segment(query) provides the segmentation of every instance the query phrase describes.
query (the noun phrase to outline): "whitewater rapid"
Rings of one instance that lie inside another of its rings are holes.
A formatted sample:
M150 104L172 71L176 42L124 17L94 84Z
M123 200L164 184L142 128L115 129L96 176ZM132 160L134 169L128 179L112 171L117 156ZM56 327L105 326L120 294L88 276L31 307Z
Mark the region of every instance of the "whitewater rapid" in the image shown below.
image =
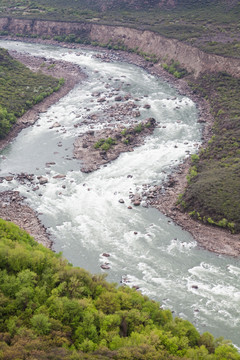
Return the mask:
M161 184L172 169L182 162L189 153L195 153L201 142L201 127L197 122L198 113L195 104L188 97L179 95L173 87L136 66L117 61L108 63L94 57L95 52L88 50L69 50L61 47L6 41L0 41L0 46L13 50L72 62L81 66L88 76L87 80L77 86L67 95L41 115L35 125L22 131L14 141L1 154L0 164L1 176L26 172L47 177L48 183L33 192L31 185L21 184L15 180L1 184L1 190L15 189L25 196L28 204L39 213L40 219L47 228L54 242L54 250L62 253L73 264L87 269L93 273L105 273L99 266L109 261L108 280L120 284L121 279L126 279L129 286L138 285L143 293L161 303L163 307L171 309L175 314L193 322L200 332L209 331L216 336L223 336L232 340L234 344L240 346L238 331L240 324L240 286L239 282L240 266L239 260L211 253L198 247L192 236L155 209L142 207L127 208L130 204L129 193L141 192L146 184L154 185ZM100 112L115 101L107 96L118 89L120 96L130 92L142 110L140 120L153 116L159 124L152 136L146 139L145 144L131 152L124 153L116 160L93 173L85 174L80 171L81 162L73 158L73 143L76 137L90 129L100 129L104 124L104 116L101 123L95 122L90 125L84 121L91 115ZM99 104L91 94L95 92L102 92L109 100L109 104ZM62 127L49 129L56 120ZM64 179L53 178L59 174L67 175ZM150 111L142 107L147 103L151 106ZM109 259L102 256L103 252L110 253ZM53 166L46 166L50 162L55 162ZM119 199L124 199L124 204L119 203Z

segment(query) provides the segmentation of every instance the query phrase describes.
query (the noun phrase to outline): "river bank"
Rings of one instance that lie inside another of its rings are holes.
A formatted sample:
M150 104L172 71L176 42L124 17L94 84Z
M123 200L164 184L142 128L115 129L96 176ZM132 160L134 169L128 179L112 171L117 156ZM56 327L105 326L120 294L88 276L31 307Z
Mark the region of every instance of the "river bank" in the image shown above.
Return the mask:
M151 200L150 205L155 207L174 220L178 224L191 233L201 246L211 251L221 254L235 256L239 256L240 252L240 244L238 235L233 235L223 230L202 224L192 220L187 214L182 213L176 205L178 194L183 192L186 185L186 176L189 166L189 162L187 159L173 175L174 181L170 181L171 184L165 186L164 192L162 192L162 186L159 187L159 190ZM203 135L202 138L204 146L211 136L211 131L213 120L210 114L207 102L193 94L184 80L177 80L163 70L159 64L152 64L146 61L136 54L129 54L118 51L116 52L98 49L102 51L103 56L102 61L111 61L113 54L117 56L119 60L124 60L142 67L155 76L159 76L170 83L179 90L180 93L188 96L197 104L199 112L199 120L197 121L204 123ZM69 48L83 48L79 45L75 44ZM49 40L45 43L51 43ZM55 69L54 70L54 74L56 74Z
M176 223L191 234L201 247L218 254L237 257L240 255L240 239L239 235L230 234L230 231L207 225L192 219L187 213L183 213L177 203L179 194L183 193L187 183L186 177L188 173L190 165L190 161L188 157L177 169L173 169L173 173L169 179L164 185L164 190L162 185L158 186L155 192L150 194L148 201L149 205L154 207L168 216ZM196 103L199 113L198 122L203 124L202 133L202 147L206 146L212 135L212 128L214 121L213 117L210 112L210 107L207 101L192 92L186 80L176 78L162 69L159 64L153 64L148 62L136 54L119 52L120 55L128 62L143 68L153 75L161 78L168 82L178 90L180 94L185 95L192 99Z
M46 112L49 107L54 104L64 96L71 90L73 89L76 84L84 80L86 76L77 65L72 64L64 61L58 61L19 53L16 51L9 51L10 55L15 59L21 62L35 72L40 71L46 75L50 75L57 78L64 78L65 82L58 91L53 93L42 101L27 111L24 115L19 118L11 131L5 138L0 140L0 150L6 147L18 134L21 130L27 127L32 125L36 122L39 117L39 113Z
M61 88L26 112L23 116L18 119L11 132L4 139L0 140L0 150L6 147L20 132L23 129L33 125L38 119L40 113L46 112L49 107L58 101L70 91L73 89L76 84L84 80L86 76L78 66L64 61L58 61L19 53L16 51L9 51L10 55L15 59L21 62L35 72L40 71L47 75L59 78L64 78L65 82ZM13 222L25 230L40 243L49 248L52 248L52 241L47 233L46 229L41 223L36 212L33 211L28 205L24 203L24 198L20 196L19 192L15 191L6 191L0 193L0 217L5 220Z

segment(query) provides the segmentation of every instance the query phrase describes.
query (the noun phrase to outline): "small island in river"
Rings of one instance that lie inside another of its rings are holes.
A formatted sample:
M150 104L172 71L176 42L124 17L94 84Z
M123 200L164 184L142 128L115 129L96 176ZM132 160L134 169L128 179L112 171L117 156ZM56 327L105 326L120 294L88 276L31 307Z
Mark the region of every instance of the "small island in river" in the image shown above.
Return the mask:
M87 173L96 170L102 165L107 163L117 158L122 152L133 151L133 147L139 146L143 143L146 136L151 134L156 126L156 122L154 118L149 118L146 120L139 123L135 126L125 127L121 125L114 128L104 128L103 130L95 131L91 130L76 139L74 143L74 153L75 157L83 161L83 166L80 171Z

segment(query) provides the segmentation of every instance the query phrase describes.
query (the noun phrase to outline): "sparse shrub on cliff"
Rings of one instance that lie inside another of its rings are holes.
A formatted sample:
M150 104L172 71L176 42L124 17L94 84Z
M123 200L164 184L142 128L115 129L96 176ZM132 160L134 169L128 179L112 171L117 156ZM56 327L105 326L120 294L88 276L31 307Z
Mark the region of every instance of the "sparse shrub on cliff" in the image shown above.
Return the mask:
M187 70L181 67L179 62L172 59L169 63L170 64L164 63L162 65L163 69L170 73L171 74L175 77L179 79L184 77L184 76L188 75L188 74Z

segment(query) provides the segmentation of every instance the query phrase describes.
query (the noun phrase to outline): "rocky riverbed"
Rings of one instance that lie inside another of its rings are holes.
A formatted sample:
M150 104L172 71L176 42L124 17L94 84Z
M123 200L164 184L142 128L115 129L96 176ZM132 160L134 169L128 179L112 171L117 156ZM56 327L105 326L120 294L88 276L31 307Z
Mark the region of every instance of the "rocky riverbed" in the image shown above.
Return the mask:
M122 125L115 128L107 128L97 131L88 131L87 133L75 140L74 147L74 154L76 158L82 160L83 164L81 171L87 173L98 169L102 165L107 163L117 158L122 152L133 151L134 147L139 146L144 142L144 138L152 133L156 125L156 119L150 118L133 127L125 127Z
M233 235L228 232L218 228L202 224L193 220L186 214L181 212L176 203L179 194L183 192L186 185L186 177L189 167L189 162L187 159L181 166L176 169L172 168L174 173L166 184L152 187L147 184L143 184L142 189L138 194L129 194L130 198L134 201L144 206L154 206L172 219L178 224L190 232L200 245L209 250L221 254L236 256L240 255L240 240L238 235ZM84 137L85 136L91 139L93 145L102 138L115 137L115 131L119 132L123 131L122 126L126 118L130 119L128 126L139 123L137 119L141 110L138 105L137 99L132 99L130 94L126 94L126 97L120 97L116 88L114 92L108 92L107 96L103 94L92 94L93 100L98 102L101 107L98 113L89 115L83 121L91 127L91 123L100 124L104 115L104 120L108 119L110 126L97 132L92 135L89 133L76 140L75 147L75 156L85 158L90 148ZM153 64L146 61L136 54L130 54L122 52L102 51L96 56L104 62L109 62L117 60L124 60L142 67L152 74L163 78L178 88L179 92L188 96L197 104L199 112L199 122L204 123L202 140L204 146L212 135L211 131L213 119L210 113L208 104L205 100L200 98L193 94L184 80L177 80L163 70L159 64ZM66 81L64 86L57 93L53 94L28 112L19 120L10 136L5 140L0 143L2 149L21 129L30 125L38 118L38 114L46 109L73 88L75 84L82 80L84 76L79 67L65 62L56 62L54 59L54 69L46 66L48 73L58 77L64 77ZM100 154L101 150L94 149L99 158L94 160L90 167L84 164L83 171L92 171L98 168L100 165L112 160L117 156L108 151ZM43 61L49 61L49 65L52 64L51 60L23 55L13 52L12 55L23 62L34 70L38 70ZM133 147L132 143L127 145L124 150L116 151L118 154L123 151L131 151ZM115 99L115 105L109 105L109 99ZM10 220L14 220L14 215L10 216L6 215ZM72 48L81 48L81 46L74 44ZM4 216L5 206L2 210ZM115 144L111 149L116 149ZM134 146L138 146L137 142Z
M46 111L51 105L55 103L73 89L76 84L84 80L86 76L79 66L63 61L58 61L19 53L11 50L10 55L27 66L33 71L41 71L46 74L59 78L64 78L66 83L57 91L29 110L21 117L20 117L12 130L6 138L0 141L0 150L13 140L21 130L34 124L39 119L39 114ZM14 191L7 191L5 192L0 192L0 217L5 220L13 222L25 230L40 243L47 247L51 248L52 242L45 228L38 219L38 215L26 204L24 202L24 198L20 196L18 192ZM14 179L20 181L28 182L34 192L48 180L44 178L35 179L33 175L29 174L18 174L4 178L0 178L0 182L5 181L11 181ZM46 66L42 66L43 62Z

